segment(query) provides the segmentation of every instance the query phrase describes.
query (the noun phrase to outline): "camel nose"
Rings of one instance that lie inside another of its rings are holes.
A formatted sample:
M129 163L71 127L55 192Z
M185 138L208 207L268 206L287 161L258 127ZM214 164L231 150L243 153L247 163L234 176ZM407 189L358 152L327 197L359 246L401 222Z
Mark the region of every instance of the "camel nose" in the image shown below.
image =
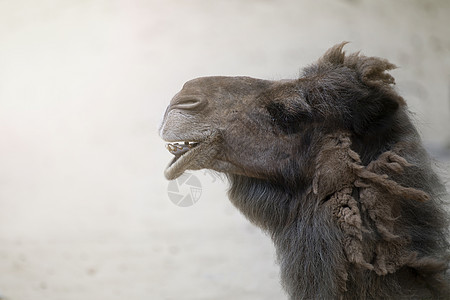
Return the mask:
M191 111L198 111L202 109L207 103L206 99L201 98L203 97L193 96L184 96L180 97L176 97L169 107L169 110L176 109L186 110Z

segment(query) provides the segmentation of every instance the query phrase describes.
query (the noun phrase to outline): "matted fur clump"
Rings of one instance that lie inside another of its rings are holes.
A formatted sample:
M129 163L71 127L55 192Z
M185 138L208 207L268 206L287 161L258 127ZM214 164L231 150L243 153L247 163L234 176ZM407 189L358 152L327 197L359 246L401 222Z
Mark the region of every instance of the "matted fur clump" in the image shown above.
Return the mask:
M172 101L166 112L160 133L167 142L183 141L190 142L179 147L165 173L168 179L174 179L188 169L209 168L226 174L230 181L229 197L233 204L252 222L270 234L276 247L284 287L291 299L450 299L449 248L449 219L444 206L447 196L445 188L434 171L418 134L408 116L406 104L393 88L394 78L385 72L396 67L383 59L356 54L344 55L343 43L333 47L316 63L304 69L302 77L294 80L271 81L242 77L205 77L188 82Z

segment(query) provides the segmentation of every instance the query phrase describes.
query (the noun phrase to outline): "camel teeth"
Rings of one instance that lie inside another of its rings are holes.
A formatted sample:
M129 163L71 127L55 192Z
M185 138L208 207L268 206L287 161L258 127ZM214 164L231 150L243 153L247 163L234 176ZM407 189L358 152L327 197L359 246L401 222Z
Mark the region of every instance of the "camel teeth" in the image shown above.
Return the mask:
M199 142L185 141L179 141L181 142L176 142L170 143L168 144L177 145L181 145L179 144L184 145L182 144L187 145L191 145L196 144Z
M187 152L194 147L198 145L198 143L197 142L193 142L186 141L182 142L168 143L165 145L169 152L176 156L179 156Z

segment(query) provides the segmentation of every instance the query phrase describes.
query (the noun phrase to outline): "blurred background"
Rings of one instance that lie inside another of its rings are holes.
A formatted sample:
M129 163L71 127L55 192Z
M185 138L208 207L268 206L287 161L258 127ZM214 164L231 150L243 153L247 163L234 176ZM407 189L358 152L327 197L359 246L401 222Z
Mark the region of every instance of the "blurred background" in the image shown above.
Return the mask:
M51 0L0 0L0 299L20 300L31 299L287 299L280 287L274 251L270 239L241 216L226 198L227 182L211 173L200 171L193 173L201 184L199 202L189 207L178 207L168 198L168 183L163 176L163 170L171 158L157 132L165 107L184 82L195 77L211 75L243 75L274 80L297 77L302 67L315 61L326 49L342 41L351 41L346 47L347 52L361 51L366 55L384 57L400 67L391 73L396 77L398 90L407 100L427 147L447 170L450 156L450 2L445 0L332 0L310 1L229 0L225 1L191 0L82 0L63 1Z

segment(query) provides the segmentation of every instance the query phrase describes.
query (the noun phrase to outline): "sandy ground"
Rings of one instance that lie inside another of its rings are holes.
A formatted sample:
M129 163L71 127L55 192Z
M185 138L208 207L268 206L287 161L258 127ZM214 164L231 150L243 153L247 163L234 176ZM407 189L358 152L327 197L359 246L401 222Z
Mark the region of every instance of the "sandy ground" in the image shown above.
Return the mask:
M161 173L171 157L157 134L157 126L167 103L185 81L195 77L209 75L245 75L270 79L295 78L301 67L316 60L329 46L344 40L351 42L346 49L387 58L399 66L393 73L397 77L398 88L408 101L428 147L443 160L449 160L450 130L450 2L437 0L359 1L270 1L266 0L230 1L147 1L141 0L91 1L0 1L0 299L18 300L109 299L286 299L279 284L278 271L270 239L244 219L230 204L225 195L226 182L212 174L201 171L193 173L201 185L199 202L187 208L177 207L168 197L168 183ZM179 193L185 195L189 191L183 186Z

